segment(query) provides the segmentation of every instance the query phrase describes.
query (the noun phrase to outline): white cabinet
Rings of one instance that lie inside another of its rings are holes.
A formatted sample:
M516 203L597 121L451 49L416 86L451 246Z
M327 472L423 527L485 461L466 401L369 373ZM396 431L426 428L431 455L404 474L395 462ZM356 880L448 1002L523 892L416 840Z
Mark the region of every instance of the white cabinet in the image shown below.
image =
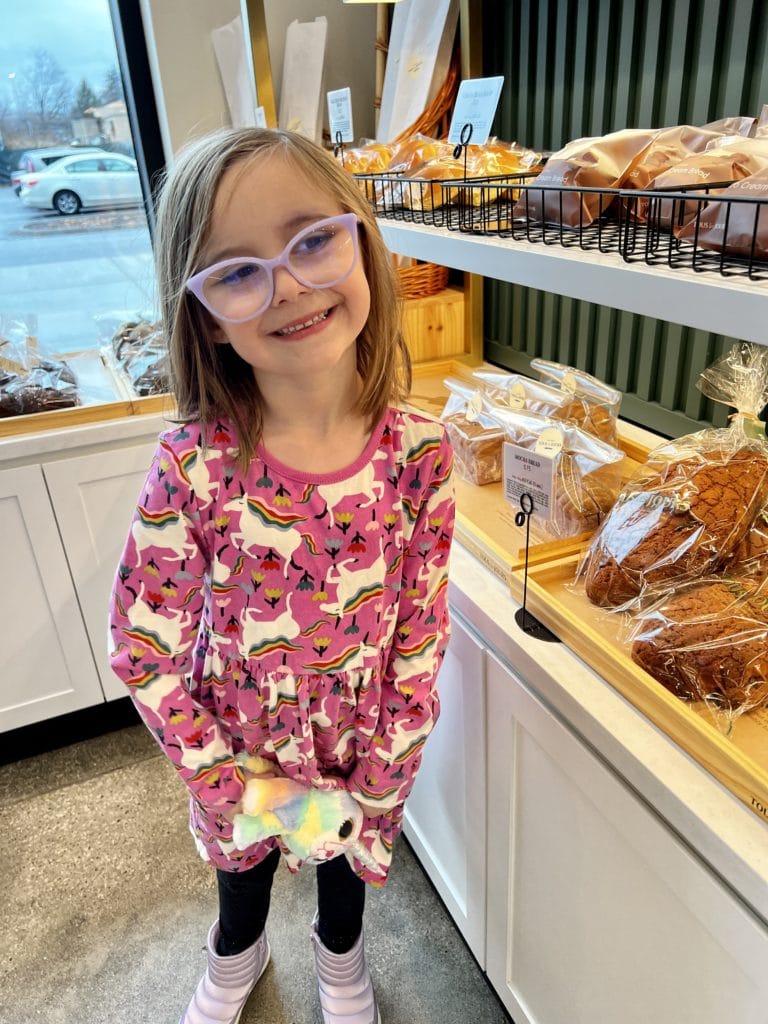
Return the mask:
M482 646L454 614L451 637L439 678L442 707L441 715L425 747L422 765L406 805L405 834L481 967L485 964L485 756L484 658Z
M129 448L116 448L108 452L76 456L46 463L43 469L55 511L59 530L68 556L73 579L106 699L124 697L128 693L109 667L107 652L107 609L113 581L142 484L148 472L156 445L152 442Z
M5 731L86 707L104 700L56 523L40 466L24 466L0 471L0 536L3 540L2 569L0 576L0 641L2 648L2 673L0 677L0 730Z
M488 776L487 974L517 1024L754 1024L768 1021L768 931L608 767L533 696L508 667L491 655L486 655Z

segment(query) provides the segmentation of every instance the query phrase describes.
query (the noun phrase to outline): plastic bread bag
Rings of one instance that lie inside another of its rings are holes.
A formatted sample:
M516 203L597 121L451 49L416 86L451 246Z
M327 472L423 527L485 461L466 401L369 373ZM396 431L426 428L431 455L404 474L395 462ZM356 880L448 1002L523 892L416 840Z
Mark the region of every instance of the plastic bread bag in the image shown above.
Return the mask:
M705 703L713 712L718 725L727 734L735 716L768 704L768 578L761 581L736 575L711 576L681 585L664 593L635 619L630 636L632 659L667 689L685 701Z
M714 199L701 207L698 217L694 217L676 231L676 236L707 250L755 259L768 259L768 167L760 171L734 183L719 194L722 198ZM740 200L754 200L754 202L744 202Z
M658 130L646 129L623 129L603 136L577 139L568 143L560 150L551 155L532 186L523 191L514 208L514 216L535 223L543 222L574 228L586 227L608 209L607 199L596 192L578 191L586 188L609 189L618 188L656 136ZM564 186L574 188L574 191L557 191Z
M727 572L751 577L760 580L768 576L768 508L763 508L755 519L750 529L735 549L725 568Z
M707 429L659 445L625 486L612 511L591 542L578 572L590 601L603 607L618 609L628 607L649 589L687 582L717 570L727 563L768 501L768 447L763 424L756 418L768 399L768 349L740 342L702 374L697 386L707 397L736 408L729 427Z
M573 537L594 531L612 507L620 487L623 452L599 440L573 424L535 413L494 406L489 408L490 415L504 428L505 440L513 446L509 457L513 474L505 479L505 497L516 501L525 490L533 497L532 522L545 534L558 538Z
M734 183L768 168L768 138L753 139L736 136L728 136L698 154L694 154L656 177L651 185L654 190L675 191L687 186L698 186L702 191L709 186L721 186L712 190L712 195L720 194L724 189ZM650 216L655 226L673 229L676 235L705 208L705 197L700 193L696 200L654 200Z
M449 439L454 450L455 466L458 474L462 479L477 485L498 482L501 478L502 453L504 434L502 427L489 415L489 402L484 399L479 390L459 380L448 378L443 382L450 394L441 415Z
M617 445L617 424L622 398L622 392L587 373L567 365L535 357L529 365L549 384L559 388L570 397L571 406L566 408L566 418L571 419L589 432L610 444Z
M30 414L77 406L80 402L75 374L65 361L41 356L37 350L36 321L35 316L15 317L0 316L0 417Z
M649 188L656 177L692 156L705 150L707 146L718 143L726 136L748 136L755 122L754 117L737 117L724 118L701 126L681 125L661 129L621 184L622 189L644 190ZM631 216L638 221L646 221L648 209L648 200L641 197L637 200L625 201Z
M350 174L369 174L378 173L384 170L392 159L393 147L379 142L369 141L357 147L346 149L339 148L336 158Z

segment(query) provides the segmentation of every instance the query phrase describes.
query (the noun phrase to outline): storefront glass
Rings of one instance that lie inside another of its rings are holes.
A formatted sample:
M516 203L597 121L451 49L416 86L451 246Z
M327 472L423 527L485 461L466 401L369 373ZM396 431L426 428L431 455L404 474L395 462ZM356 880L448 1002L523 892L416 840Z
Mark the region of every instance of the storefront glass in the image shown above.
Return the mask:
M65 360L76 382L77 404L96 404L127 396L131 382L116 358L112 341L118 327L128 321L154 322L155 316L151 241L125 99L108 0L27 0L4 9L0 49L0 360L0 374L16 373L18 381L4 384L19 393L24 373L39 368L40 360ZM53 372L37 372L37 382L61 394L72 385ZM40 411L33 407L16 409L16 398L3 402L3 380L0 375L0 415Z

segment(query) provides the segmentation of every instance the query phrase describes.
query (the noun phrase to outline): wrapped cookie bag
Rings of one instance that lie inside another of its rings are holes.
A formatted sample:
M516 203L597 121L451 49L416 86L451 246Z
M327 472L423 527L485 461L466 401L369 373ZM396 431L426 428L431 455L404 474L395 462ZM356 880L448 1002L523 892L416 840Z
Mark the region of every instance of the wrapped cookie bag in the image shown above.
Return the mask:
M723 568L751 529L757 517L768 502L768 441L758 415L768 400L768 349L740 342L702 374L697 386L707 397L736 409L727 428L710 428L665 443L656 448L624 488L615 505L588 548L579 571L589 599L599 606L616 609L629 607L648 590L691 581Z

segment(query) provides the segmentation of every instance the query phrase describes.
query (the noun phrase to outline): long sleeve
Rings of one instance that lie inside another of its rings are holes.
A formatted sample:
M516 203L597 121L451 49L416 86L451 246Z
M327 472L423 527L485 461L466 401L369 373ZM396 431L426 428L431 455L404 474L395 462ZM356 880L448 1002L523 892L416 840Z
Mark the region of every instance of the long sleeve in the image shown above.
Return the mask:
M350 793L365 804L388 811L404 802L412 786L421 760L422 748L440 712L436 681L450 633L447 601L448 559L454 524L454 501L451 477L454 456L444 436L429 458L408 460L401 481L405 515L414 519L413 528L404 551L402 583L393 642L382 680L378 723L368 742L359 743L355 768L347 782ZM421 499L415 505L412 494Z
M203 586L211 563L205 536L205 497L194 491L193 482L200 483L193 470L205 471L200 449L191 441L188 429L163 435L141 494L115 580L110 607L110 655L113 670L126 685L139 714L191 792L203 805L222 810L239 802L243 787L242 775L234 763L230 739L214 715L196 699L193 669L200 652L196 650L204 606Z

